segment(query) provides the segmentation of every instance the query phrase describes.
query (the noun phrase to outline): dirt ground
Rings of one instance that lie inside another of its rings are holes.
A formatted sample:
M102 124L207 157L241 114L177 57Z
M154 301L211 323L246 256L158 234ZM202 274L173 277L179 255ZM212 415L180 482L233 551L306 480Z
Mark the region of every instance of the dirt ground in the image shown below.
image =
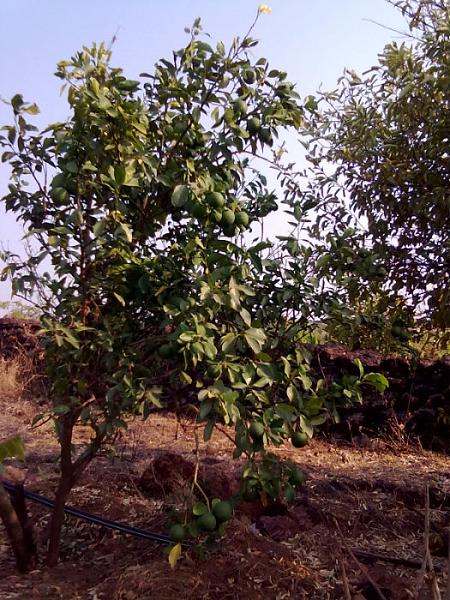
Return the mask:
M163 546L112 532L70 517L66 519L60 565L51 571L44 568L41 562L26 576L17 575L4 532L0 527L0 599L28 599L100 600L249 599L386 600L433 599L431 574L421 577L420 567L424 554L425 490L430 487L430 545L437 583L443 593L447 579L447 533L450 522L450 457L394 441L362 440L355 443L315 440L301 451L287 445L276 452L297 463L307 475L307 482L298 493L294 504L287 510L280 506L267 509L257 505L243 505L229 524L223 541L200 556L194 550L184 551L174 571L170 567ZM170 510L178 501L184 484L180 479L178 490L164 487L164 476L174 478L179 460L193 462L196 445L196 426L187 419L180 422L171 414L152 416L148 422L132 422L126 440L120 441L115 452L107 451L90 466L70 497L71 506L152 531L166 533ZM36 407L25 401L0 396L0 439L20 431L26 443L27 465L17 467L24 476L26 488L51 497L57 478L57 448L49 426L30 431L29 424ZM225 434L217 431L207 445L199 443L199 455L207 478L208 471L219 491L232 490L240 463L231 459L231 444ZM159 465L162 457L173 462L173 471L154 473L161 492L150 495L138 482L149 464ZM44 554L45 528L49 516L45 509L30 503L29 507L39 531L40 557ZM79 430L76 442L81 444L88 432Z

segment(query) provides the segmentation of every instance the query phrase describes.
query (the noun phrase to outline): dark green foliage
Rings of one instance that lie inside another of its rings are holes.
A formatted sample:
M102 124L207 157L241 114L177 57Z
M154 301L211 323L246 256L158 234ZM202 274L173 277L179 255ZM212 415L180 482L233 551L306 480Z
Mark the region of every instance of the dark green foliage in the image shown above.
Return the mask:
M305 197L321 214L315 231L328 231L335 244L321 266L322 272L339 270L340 282L348 291L350 302L361 301L365 303L378 296L377 313L387 311L394 315L410 310L443 330L450 326L450 171L448 154L450 125L450 99L448 75L450 68L450 20L448 4L437 0L404 0L393 3L405 13L412 37L405 42L388 44L380 54L376 65L361 76L350 70L345 71L336 91L320 95L318 104L310 102L305 132L312 136L309 148L311 186Z
M149 416L168 396L195 398L207 441L217 422L234 425L236 432L236 456L245 455L250 463L244 488L247 495L263 493L272 497L289 489L288 474L273 458L256 459L268 445L287 441L297 426L309 436L330 416L334 417L341 398L335 389L330 402L323 383L309 378L310 353L298 345L300 332L328 310L315 275L311 248L300 243L296 232L275 244L257 237L246 247L241 239L230 239L279 208L279 201L263 174L254 169L249 159L267 151L283 128L299 128L305 111L284 72L270 71L266 59L254 60L248 50L257 44L249 36L234 41L227 52L221 42L214 48L201 39L199 21L195 22L188 45L157 64L152 74L143 73L139 81L130 80L110 64L110 52L103 45L86 48L58 66L57 75L64 83L71 113L66 122L55 124L40 132L25 119L38 110L16 95L11 101L15 121L0 138L11 173L9 192L1 201L24 225L39 247L39 254L24 263L10 254L3 276L11 276L14 291L29 297L40 293L52 407L48 416L53 417L61 449L61 476L52 524L49 563L55 563L64 503L74 483L105 441L113 441L129 415ZM291 186L290 170L280 166L276 150L265 156L279 175L283 197L297 226L301 218L294 205L296 193ZM80 423L91 427L92 439L81 451L72 444L73 428ZM198 527L206 532L216 530L216 517L199 513ZM53 273L37 274L42 260L51 260ZM248 424L257 422L260 435L248 431ZM348 397L359 387L356 378Z

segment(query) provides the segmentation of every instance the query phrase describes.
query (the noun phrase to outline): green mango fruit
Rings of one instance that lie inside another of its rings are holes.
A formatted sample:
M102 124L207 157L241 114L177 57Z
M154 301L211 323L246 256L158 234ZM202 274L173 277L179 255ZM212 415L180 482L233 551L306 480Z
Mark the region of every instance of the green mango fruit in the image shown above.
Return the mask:
M215 515L210 512L206 512L197 519L197 523L200 530L210 532L215 530L217 526L217 521Z
M267 128L263 128L259 130L258 135L259 138L261 142L270 146L272 146L273 142L273 138L271 133L269 129Z
M57 205L61 205L65 204L68 200L69 198L69 194L67 190L63 187L56 187L51 190L50 195L52 199Z
M209 192L206 196L206 200L209 205L213 208L218 209L223 208L224 204L225 204L225 200L223 196L220 192Z
M202 204L198 202L194 202L190 208L190 212L192 216L198 219L203 219L207 216L207 211L206 207Z
M265 429L263 423L256 421L252 421L249 428L249 432L250 436L254 439L258 439L262 437L264 435Z
M183 526L179 524L175 524L170 528L169 535L171 539L175 542L182 542L185 538L186 534L186 530Z
M232 504L228 501L221 501L213 506L212 511L218 522L225 522L231 519L233 513Z
M248 213L244 211L241 211L236 213L235 218L235 225L240 226L247 227L249 223L249 217Z
M234 224L235 220L235 213L230 209L225 209L222 214L221 222L224 226L225 227L230 227Z
M309 438L306 433L302 432L294 432L291 437L291 441L293 446L297 448L301 448L309 444Z
M250 118L247 124L247 128L248 132L252 135L256 134L260 129L261 127L261 122L259 118L257 117L254 117Z
M240 99L235 100L233 104L233 108L234 112L238 115L243 116L247 114L247 105L244 100Z

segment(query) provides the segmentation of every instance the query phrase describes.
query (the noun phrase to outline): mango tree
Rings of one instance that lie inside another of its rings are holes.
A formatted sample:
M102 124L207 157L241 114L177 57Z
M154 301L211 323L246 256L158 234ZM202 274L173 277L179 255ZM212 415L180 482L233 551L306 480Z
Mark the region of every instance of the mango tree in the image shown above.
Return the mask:
M257 43L250 35L234 40L228 50L219 42L215 48L202 40L199 20L191 28L189 44L137 80L127 80L121 69L110 66L110 50L103 45L84 48L69 60L59 63L57 73L64 83L71 113L67 121L38 132L25 118L38 110L18 95L11 100L15 123L2 129L3 160L12 168L9 192L1 201L24 224L38 251L26 261L10 255L3 275L12 277L14 292L29 298L39 295L52 407L49 414L53 419L60 448L60 475L51 522L47 563L52 566L58 559L65 504L71 489L100 448L127 428L126 418L137 414L146 417L169 397L192 397L208 440L217 422L235 426L236 457L244 453L249 460L242 487L248 496L292 496L295 477L270 456L256 461L267 445L292 437L297 446L306 443L317 425L336 410L336 398L330 397L309 377L308 354L296 344L296 336L314 312L323 310L323 304L313 299L318 285L308 268L311 254L290 235L283 239L278 254L269 241L252 237L252 227L278 208L279 199L254 161L259 155L279 173L280 167L271 149L283 128L299 128L304 113L299 98L284 72L270 69L265 59L253 60L250 51ZM91 427L91 440L82 448L74 447L74 429L81 425ZM51 273L40 270L41 262L51 261ZM287 185L285 198L292 203L292 194Z

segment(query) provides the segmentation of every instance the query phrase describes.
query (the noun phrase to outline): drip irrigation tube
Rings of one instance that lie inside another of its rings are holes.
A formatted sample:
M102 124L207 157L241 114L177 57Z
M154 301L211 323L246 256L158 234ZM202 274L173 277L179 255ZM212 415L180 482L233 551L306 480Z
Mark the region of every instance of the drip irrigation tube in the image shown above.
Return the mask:
M171 544L175 543L166 535L148 531L125 524L113 521L109 519L88 513L70 506L64 506L64 512L69 515L103 527L136 537L153 541L164 544ZM0 482L11 495L21 493L26 498L36 503L40 504L49 508L53 508L54 502L48 498L39 494L29 491L22 487L0 479ZM184 547L192 545L187 542L183 542Z

